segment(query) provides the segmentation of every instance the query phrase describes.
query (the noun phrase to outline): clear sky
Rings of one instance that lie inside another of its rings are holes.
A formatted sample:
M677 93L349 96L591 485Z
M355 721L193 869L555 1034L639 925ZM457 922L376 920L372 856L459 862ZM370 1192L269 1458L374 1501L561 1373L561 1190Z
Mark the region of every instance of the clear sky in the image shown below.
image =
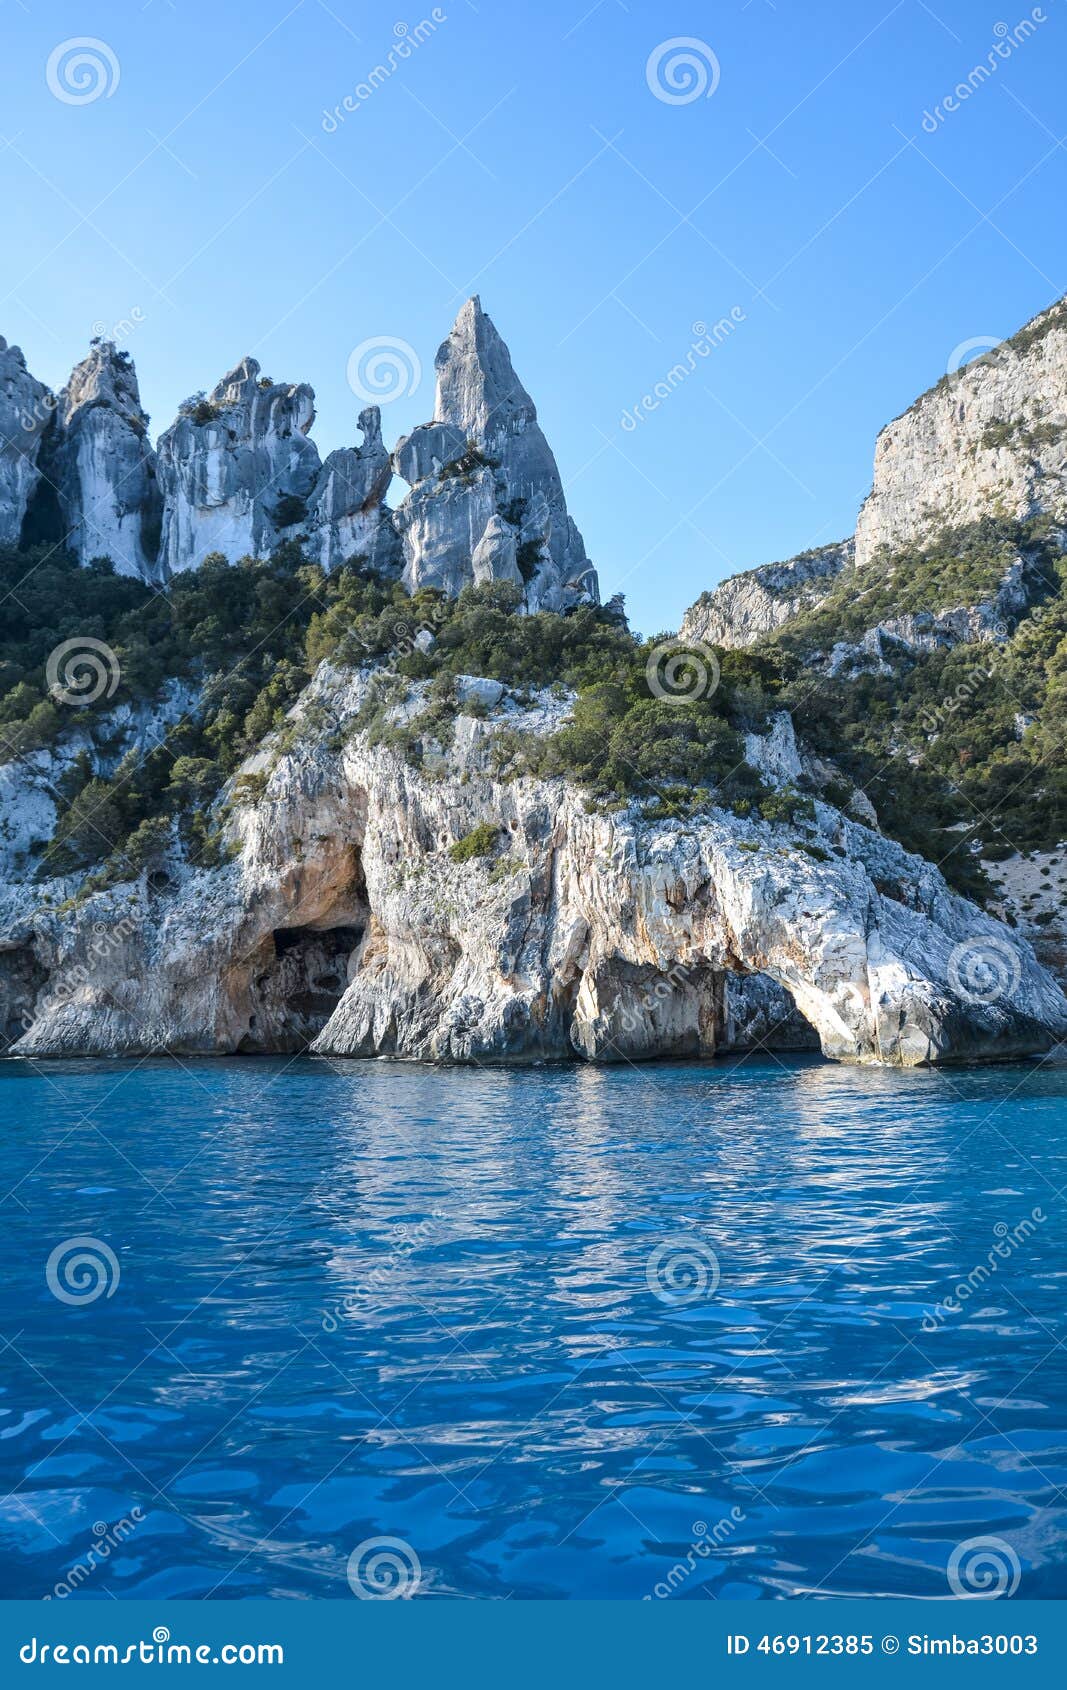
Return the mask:
M178 403L252 352L275 379L311 381L317 393L319 450L354 441L358 400L346 380L351 352L371 337L407 342L422 363L421 383L384 407L387 440L432 415L432 357L464 296L479 291L536 402L605 594L623 589L634 625L647 633L674 626L697 593L728 574L848 534L868 484L876 431L942 374L959 344L1003 337L1067 288L1063 91L1067 58L1064 0L734 0L536 0L388 0L124 0L0 0L0 194L5 238L0 333L22 345L33 372L58 388L94 333L114 328L135 359L154 432L169 424ZM84 84L57 47L84 35L106 44ZM690 350L707 326L733 313L732 326L708 357ZM633 412L677 364L692 365L656 408ZM665 43L693 39L689 72ZM966 98L943 101L980 64Z

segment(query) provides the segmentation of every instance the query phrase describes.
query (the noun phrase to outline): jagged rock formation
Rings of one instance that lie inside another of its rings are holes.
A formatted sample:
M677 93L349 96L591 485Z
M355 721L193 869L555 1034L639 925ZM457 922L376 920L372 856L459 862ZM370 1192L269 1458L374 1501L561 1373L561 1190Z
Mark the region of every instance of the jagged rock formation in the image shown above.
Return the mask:
M604 1062L742 1048L762 1038L777 1049L773 1020L784 1009L783 1047L804 1039L791 1003L830 1057L908 1065L1040 1051L1067 1027L1067 1004L1023 940L948 890L938 870L821 802L814 823L800 829L709 811L688 823L645 821L637 808L599 815L565 782L497 776L493 746L497 732L541 733L560 721L569 706L546 693L532 710L505 696L495 717L459 715L453 742L427 778L392 750L350 730L370 684L367 672L342 674L322 664L295 715L296 732L255 759L267 778L261 799L237 805L229 824L238 859L211 871L182 864L63 907L69 882L11 884L0 896L0 973L17 1055L300 1049L310 1036L320 1054L464 1061L524 1061L573 1056ZM488 822L496 843L460 862L451 848ZM422 707L418 689L397 711L408 720ZM772 769L785 754L779 742L762 761Z
M362 445L337 449L324 462L307 503L306 550L327 572L357 558L380 575L399 575L402 552L391 514L384 502L392 477L391 457L382 441L379 408L374 406L361 411L358 421L363 437Z
M434 420L398 442L393 463L412 489L395 514L404 547L404 581L410 590L433 585L452 595L474 580L505 579L523 585L528 608L559 609L597 596L596 578L579 533L568 513L557 466L537 421L536 407L516 375L506 346L476 296L465 304L436 358L437 385Z
M537 421L535 406L515 375L507 348L476 298L465 304L438 355L436 420L400 441L392 458L382 441L379 410L371 406L360 415L363 444L335 450L322 462L309 434L314 418L314 391L261 378L258 361L247 357L208 395L193 395L151 451L133 363L110 343L96 343L57 401L29 374L19 351L0 341L0 544L17 545L43 469L47 492L59 500L46 537L67 540L81 562L109 555L119 571L160 583L218 553L233 563L245 555L264 559L282 540L300 540L327 571L355 558L386 577L401 573L410 589L433 584L452 596L468 583L507 579L523 589L526 608L560 609L598 597L596 576L567 508L556 463ZM385 504L394 466L412 489L396 513Z
M818 604L853 558L855 549L851 540L808 551L788 561L765 565L731 578L713 590L703 594L686 613L680 631L682 639L704 642L732 649L747 646L802 612Z
M1067 301L1061 300L992 352L944 378L881 432L875 447L874 487L860 513L856 534L856 560L861 568L869 564L881 547L896 549L931 538L940 528L964 526L991 512L1022 520L1043 514L1067 525Z
M87 358L76 367L57 401L54 426L45 453L46 471L57 490L65 543L83 565L98 557L109 557L118 573L153 580L158 578L156 561L161 510L154 455L148 437L148 417L141 405L134 363L111 342L95 341Z
M42 437L51 420L55 400L49 389L28 373L21 349L0 337L0 546L18 546L29 503L40 479L38 460Z
M166 577L194 566L216 551L232 562L246 555L263 558L282 539L300 532L320 469L317 448L307 437L314 418L314 393L308 385L277 384L260 376L260 364L248 357L226 375L207 398L195 396L183 404L178 420L159 438L158 471L164 505L160 562Z

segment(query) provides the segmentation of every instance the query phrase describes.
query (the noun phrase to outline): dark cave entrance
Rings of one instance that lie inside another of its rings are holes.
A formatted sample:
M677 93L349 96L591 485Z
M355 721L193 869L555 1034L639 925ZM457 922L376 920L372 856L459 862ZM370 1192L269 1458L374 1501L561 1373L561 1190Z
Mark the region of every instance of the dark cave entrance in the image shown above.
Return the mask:
M0 1054L6 1053L31 1025L35 1002L48 981L48 973L38 960L32 946L20 946L0 953Z
M364 925L348 924L326 929L304 926L278 928L264 941L261 961L250 982L252 1007L248 1030L237 1047L239 1054L296 1053L306 1049L328 1021L348 985L349 961L363 939Z

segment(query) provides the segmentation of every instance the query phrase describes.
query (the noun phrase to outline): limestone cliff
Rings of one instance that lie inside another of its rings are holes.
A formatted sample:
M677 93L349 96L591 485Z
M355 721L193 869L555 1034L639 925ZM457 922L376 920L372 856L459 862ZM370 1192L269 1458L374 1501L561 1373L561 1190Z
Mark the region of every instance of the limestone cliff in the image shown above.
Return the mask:
M1023 522L1045 517L1067 534L1067 300L1061 300L999 346L946 376L882 431L876 442L873 487L859 514L854 542L826 547L740 574L701 596L683 618L682 636L728 647L748 646L820 603L843 572L866 570L876 558L929 543L946 530L963 529L990 517ZM1003 617L994 605L986 619L991 625ZM962 615L978 607L959 605Z
M1067 301L1061 300L1000 346L944 378L880 433L875 447L874 486L860 513L856 534L857 566L867 566L882 547L892 549L923 542L942 528L963 526L991 513L1022 520L1042 515L1067 524Z
M76 367L58 399L53 432L47 450L47 469L57 489L65 543L84 565L98 557L110 558L118 573L155 581L158 577L156 554L161 509L155 462L148 435L148 418L142 407L133 361L110 342L96 341L86 359Z
M577 528L568 513L557 465L537 420L536 408L514 371L506 346L476 296L465 304L436 358L437 385L434 420L399 441L393 458L397 472L412 488L395 515L404 546L404 581L410 590L433 585L452 595L474 580L505 579L523 585L527 607L557 610L597 596L596 578Z
M369 745L357 719L371 676L320 666L287 731L254 759L262 791L235 806L229 827L236 858L221 868L196 868L175 853L169 865L68 905L71 882L11 881L0 896L0 975L14 1055L299 1050L312 1038L317 1053L455 1061L624 1060L742 1048L759 1027L768 1046L798 1047L798 1011L829 1056L848 1061L913 1064L1021 1054L1046 1048L1067 1026L1067 1004L1023 940L948 890L938 870L821 802L803 827L748 820L712 808L684 823L644 820L639 805L603 815L563 780L506 779L495 755L500 730L541 735L568 714L568 701L546 693L531 704L478 684L462 692L479 703L421 772L385 745ZM419 687L393 708L410 722L420 709ZM765 767L782 762L780 742Z
M29 503L40 481L38 462L42 438L51 419L55 401L48 388L29 373L21 350L0 337L0 546L18 546Z
M178 419L158 440L158 474L164 500L160 564L166 577L197 564L214 551L233 563L243 556L264 557L291 530L300 530L320 470L317 448L307 437L314 418L314 394L307 384L280 384L261 377L258 361L247 357L205 398L198 395L184 403Z
M57 400L28 373L20 351L0 341L0 545L18 546L33 497L41 489L57 503L40 538L68 544L82 564L106 555L119 571L158 584L218 553L229 561L266 557L281 541L299 541L327 571L357 557L384 577L402 574L411 590L431 584L454 596L466 583L505 579L522 587L525 609L562 609L598 598L597 578L567 507L557 465L538 422L534 404L514 373L508 349L476 298L465 304L437 357L436 419L400 441L392 454L383 443L378 408L361 413L362 445L339 447L322 462L310 435L315 413L311 386L272 382L248 356L209 393L192 395L152 450L132 362L109 342L96 342ZM385 503L394 469L411 487L397 512Z
M324 461L307 503L305 550L328 572L356 558L380 575L398 575L401 567L401 547L385 498L392 479L391 458L382 441L379 407L369 407L359 414L359 427L364 437L361 445L337 449Z
M680 630L682 638L732 648L747 646L820 602L844 569L853 561L854 543L848 541L808 551L788 561L761 566L728 579L715 589L703 594L686 613Z

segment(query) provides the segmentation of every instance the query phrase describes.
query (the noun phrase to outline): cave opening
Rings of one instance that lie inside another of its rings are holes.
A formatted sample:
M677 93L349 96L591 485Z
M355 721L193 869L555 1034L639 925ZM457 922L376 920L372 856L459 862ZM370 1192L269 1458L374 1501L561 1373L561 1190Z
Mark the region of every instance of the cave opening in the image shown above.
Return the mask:
M264 943L260 964L251 981L252 1006L247 1031L237 1046L238 1054L286 1053L304 1051L326 1024L348 986L350 961L365 933L363 924L350 923L330 928L299 926L275 928Z

